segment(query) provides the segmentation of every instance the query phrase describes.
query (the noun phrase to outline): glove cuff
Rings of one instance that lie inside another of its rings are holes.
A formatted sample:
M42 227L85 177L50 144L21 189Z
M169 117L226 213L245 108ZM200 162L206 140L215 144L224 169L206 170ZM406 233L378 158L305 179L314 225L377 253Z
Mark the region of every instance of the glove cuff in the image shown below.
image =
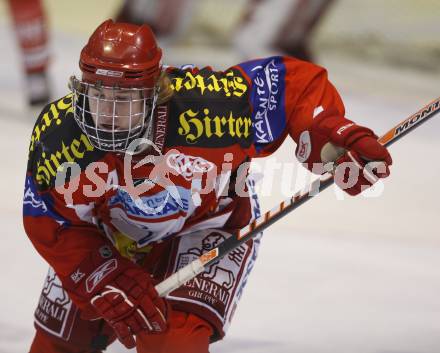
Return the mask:
M325 115L323 116L318 116L313 123L313 130L320 134L328 137L330 142L331 142L337 146L342 147L349 150L353 143L359 139L366 136L377 137L371 129L361 126L346 118L334 115Z

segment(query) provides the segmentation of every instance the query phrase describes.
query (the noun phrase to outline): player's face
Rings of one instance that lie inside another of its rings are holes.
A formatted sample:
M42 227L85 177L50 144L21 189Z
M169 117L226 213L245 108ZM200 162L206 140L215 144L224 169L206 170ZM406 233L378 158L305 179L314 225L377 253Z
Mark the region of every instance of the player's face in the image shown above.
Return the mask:
M88 92L90 112L95 124L99 129L112 131L125 130L131 129L141 124L145 116L145 101L140 90L128 90L108 88L102 88L98 89L93 87L89 87Z

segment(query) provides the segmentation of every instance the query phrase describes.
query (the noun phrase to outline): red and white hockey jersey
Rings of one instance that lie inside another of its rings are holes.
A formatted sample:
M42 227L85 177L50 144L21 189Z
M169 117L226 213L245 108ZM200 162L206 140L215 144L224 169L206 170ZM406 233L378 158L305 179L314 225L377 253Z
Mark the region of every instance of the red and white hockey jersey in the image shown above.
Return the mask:
M23 205L24 224L26 232L37 250L54 269L74 301L80 307L86 305L88 296L95 288L87 279L92 271L113 256L136 259L151 247L169 237L190 236L195 230L211 228L237 229L247 224L251 216L248 194L243 182L246 174L239 171L240 166L254 158L273 153L288 135L297 142L297 150L292 152L300 161L310 164L317 161L308 131L315 116L322 114L344 115L343 104L336 90L328 81L326 71L315 65L287 57L268 57L239 64L224 71L214 71L210 68L166 68L174 93L170 100L156 109L154 132L154 143L160 153L145 153L132 156L101 151L94 148L74 120L70 94L46 106L37 120L31 139ZM131 191L134 187L145 188L136 198ZM120 269L116 268L104 275L116 276ZM70 162L70 168L66 168L65 162Z

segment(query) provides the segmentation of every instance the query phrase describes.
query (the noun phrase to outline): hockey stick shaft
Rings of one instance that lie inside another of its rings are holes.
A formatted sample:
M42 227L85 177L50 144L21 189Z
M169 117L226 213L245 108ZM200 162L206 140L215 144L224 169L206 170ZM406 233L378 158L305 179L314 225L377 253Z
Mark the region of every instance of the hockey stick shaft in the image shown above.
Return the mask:
M163 297L204 271L205 267L220 259L239 246L263 231L278 220L294 210L334 183L334 176L328 173L311 183L308 187L296 193L290 198L285 200L275 207L258 218L224 241L217 247L202 255L160 283L155 287L161 297ZM379 138L379 142L385 146L389 146L436 114L440 111L440 97L431 102L416 113L401 122Z

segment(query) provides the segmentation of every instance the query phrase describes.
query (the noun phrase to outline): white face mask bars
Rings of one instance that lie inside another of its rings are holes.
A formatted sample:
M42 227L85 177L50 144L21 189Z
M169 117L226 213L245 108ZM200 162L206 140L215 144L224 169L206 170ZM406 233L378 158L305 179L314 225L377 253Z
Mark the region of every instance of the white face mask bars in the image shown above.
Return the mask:
M69 85L73 95L73 103L74 117L80 128L87 136L93 146L100 150L115 152L122 152L126 150L131 142L137 138L145 137L149 138L152 130L153 118L158 95L158 87L144 88L128 88L108 87L97 84L93 85L71 77Z

